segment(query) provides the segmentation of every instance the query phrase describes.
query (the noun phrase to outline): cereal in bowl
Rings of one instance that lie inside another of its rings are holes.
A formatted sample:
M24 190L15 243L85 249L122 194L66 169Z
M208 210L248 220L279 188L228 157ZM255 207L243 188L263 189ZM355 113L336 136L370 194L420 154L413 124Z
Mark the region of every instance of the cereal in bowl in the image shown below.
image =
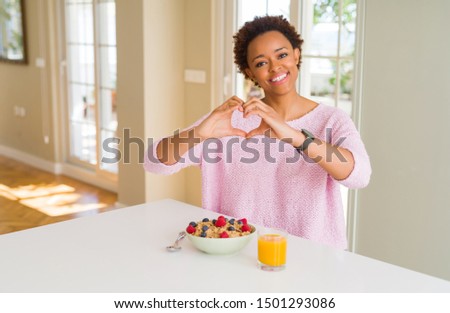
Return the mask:
M197 222L190 222L187 228L186 227L186 232L194 236L208 238L232 238L245 236L250 234L253 228L248 224L246 219L244 218L237 220L233 218L228 219L223 216L220 216L216 219L211 219L205 218L201 221Z

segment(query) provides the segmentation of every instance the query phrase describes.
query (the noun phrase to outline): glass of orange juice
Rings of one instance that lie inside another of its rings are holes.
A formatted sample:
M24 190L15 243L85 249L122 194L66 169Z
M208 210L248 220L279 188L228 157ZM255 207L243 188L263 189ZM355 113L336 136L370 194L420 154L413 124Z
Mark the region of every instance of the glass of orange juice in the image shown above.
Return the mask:
M267 271L277 271L281 270L285 268L286 261L287 239L287 233L281 230L276 229L264 228L260 228L258 231L258 264L261 269Z

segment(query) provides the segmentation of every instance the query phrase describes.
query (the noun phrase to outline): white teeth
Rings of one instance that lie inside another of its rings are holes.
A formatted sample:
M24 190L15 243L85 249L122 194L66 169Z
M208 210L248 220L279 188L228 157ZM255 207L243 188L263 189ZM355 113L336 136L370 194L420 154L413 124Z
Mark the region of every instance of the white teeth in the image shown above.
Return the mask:
M288 75L286 74L282 74L284 75L281 75L271 80L273 82L277 82L283 79Z

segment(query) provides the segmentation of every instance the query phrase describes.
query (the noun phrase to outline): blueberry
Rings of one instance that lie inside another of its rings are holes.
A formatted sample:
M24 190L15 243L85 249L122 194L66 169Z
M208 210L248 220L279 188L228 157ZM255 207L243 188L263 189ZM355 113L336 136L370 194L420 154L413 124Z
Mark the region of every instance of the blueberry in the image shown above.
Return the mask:
M215 219L213 219L212 222L214 224L214 226L217 220Z
M200 237L206 237L206 232L202 232L200 235Z
M198 226L197 225L197 223L195 222L191 222L188 224L194 227Z
M241 222L243 221L238 220L237 223L240 225L244 224Z
M201 221L204 222L209 222L209 219L207 218L205 218Z
M229 220L229 223L232 225L234 225L235 219L233 218Z
M205 232L210 228L206 225L204 225L203 227L202 225L202 230Z
M235 228L232 226L231 226L227 228L229 229L227 230L231 231L235 231Z

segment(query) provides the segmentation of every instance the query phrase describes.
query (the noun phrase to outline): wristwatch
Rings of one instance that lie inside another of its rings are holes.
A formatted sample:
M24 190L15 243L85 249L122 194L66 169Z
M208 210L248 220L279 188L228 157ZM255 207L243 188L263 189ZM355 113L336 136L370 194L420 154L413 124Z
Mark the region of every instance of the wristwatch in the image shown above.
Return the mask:
M295 147L296 150L300 153L306 150L308 147L315 139L314 135L312 133L305 129L301 129L302 134L306 137L305 141L299 147Z

